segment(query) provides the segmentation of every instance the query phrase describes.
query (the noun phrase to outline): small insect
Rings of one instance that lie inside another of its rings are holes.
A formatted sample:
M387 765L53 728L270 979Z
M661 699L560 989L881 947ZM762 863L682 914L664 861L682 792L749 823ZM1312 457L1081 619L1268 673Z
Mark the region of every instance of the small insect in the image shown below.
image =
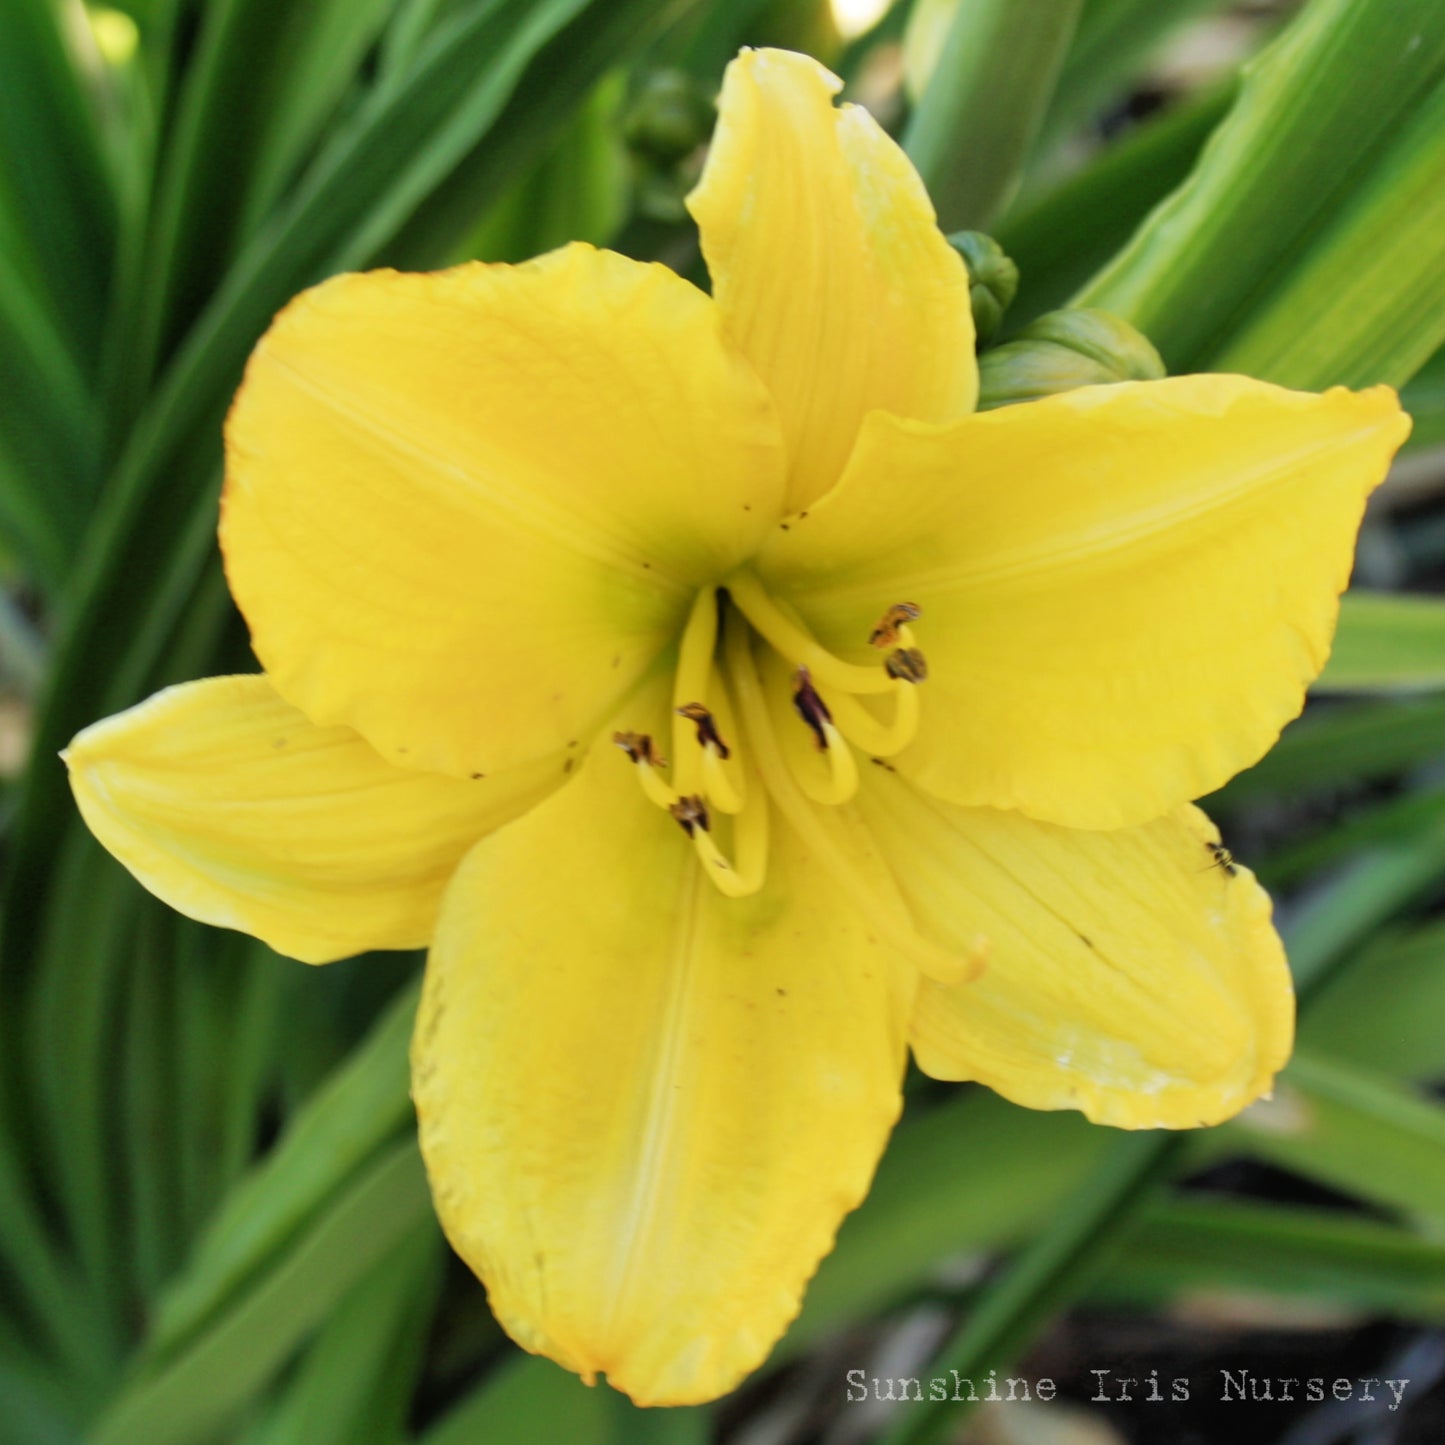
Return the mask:
M1219 842L1207 840L1205 846L1212 855L1213 861L1208 867L1221 867L1227 875L1231 877L1237 876L1238 870L1231 852Z

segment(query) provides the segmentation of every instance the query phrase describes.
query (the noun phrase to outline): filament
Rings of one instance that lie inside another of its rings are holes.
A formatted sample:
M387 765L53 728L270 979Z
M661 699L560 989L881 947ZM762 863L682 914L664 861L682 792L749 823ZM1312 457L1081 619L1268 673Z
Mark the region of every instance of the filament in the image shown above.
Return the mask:
M886 693L892 690L893 681L882 667L865 667L847 663L822 647L805 629L782 611L750 571L744 569L730 575L724 585L732 600L756 630L784 657L797 667L806 667L821 684L828 688L856 694Z
M692 794L701 791L703 767L702 750L695 742L686 715L675 711L696 703L706 705L708 682L711 674L718 630L717 596L713 588L703 588L696 596L681 640L673 694L674 719L673 724L674 786L679 794Z

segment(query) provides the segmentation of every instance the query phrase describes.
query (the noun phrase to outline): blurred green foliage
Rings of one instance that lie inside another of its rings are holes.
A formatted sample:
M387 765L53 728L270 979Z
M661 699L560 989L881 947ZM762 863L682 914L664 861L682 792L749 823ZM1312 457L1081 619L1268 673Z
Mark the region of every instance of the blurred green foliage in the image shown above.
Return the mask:
M1309 710L1270 757L1207 803L1275 889L1301 990L1301 1049L1272 1105L1190 1140L1112 1136L1071 1116L1029 1114L973 1090L917 1089L867 1204L849 1221L776 1360L791 1369L848 1329L866 1339L920 1299L967 1310L947 1360L1004 1366L1075 1300L1155 1310L1210 1290L1242 1290L1409 1322L1445 1321L1445 1112L1427 1087L1445 1079L1445 929L1435 914L1445 874L1445 599L1445 366L1445 11L1436 0L1310 0L1257 20L1238 59L1181 83L1159 57L1221 0L899 1L856 37L814 0L133 0L88 11L75 0L0 2L0 722L5 870L0 1038L0 1443L113 1445L704 1442L720 1418L711 1409L644 1413L506 1345L475 1286L446 1261L412 1139L405 1056L417 961L369 957L317 973L170 914L98 851L72 812L56 751L78 727L171 681L251 666L213 544L222 416L254 340L292 293L339 269L522 257L577 236L694 271L697 247L680 200L695 177L723 65L741 44L786 44L818 54L905 139L950 225L988 225L1023 273L1002 338L1069 301L1111 311L1152 339L1172 371L1228 367L1304 388L1383 381L1402 388L1418 425L1411 457L1366 526L1366 588L1346 597L1338 649ZM1259 1160L1370 1208L1367 1213L1180 1185L1225 1160ZM918 1406L894 1437L939 1438L953 1415ZM964 1254L1004 1264L960 1287L940 1265ZM727 1419L770 1409L766 1387Z

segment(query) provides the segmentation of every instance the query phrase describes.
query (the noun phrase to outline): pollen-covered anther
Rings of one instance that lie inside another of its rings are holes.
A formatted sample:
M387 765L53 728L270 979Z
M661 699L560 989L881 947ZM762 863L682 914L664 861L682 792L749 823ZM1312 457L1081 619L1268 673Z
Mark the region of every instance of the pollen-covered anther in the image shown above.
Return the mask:
M679 795L661 775L660 769L665 766L665 761L658 752L650 735L632 731L618 731L613 736L614 743L623 750L637 769L637 776L646 797L658 807L671 810Z
M875 625L869 635L869 644L876 648L895 647L899 645L902 632L908 624L919 619L923 612L916 603L901 602L890 607Z
M829 748L829 731L833 725L832 714L812 684L810 670L805 666L800 666L795 670L793 701L794 708L813 733L816 745L821 752Z
M928 670L926 660L922 652L914 647L900 647L890 653L884 664L888 677L913 684L920 684L928 678Z
M795 709L812 733L816 747L823 753L827 764L826 781L808 777L800 778L800 782L813 802L835 805L849 801L857 791L858 777L855 758L845 738L835 723L831 711L813 686L808 669L800 666L795 672L793 701Z
M708 832L711 827L711 819L706 802L700 795L692 794L680 797L668 807L670 813L689 838L693 837L697 831Z
M731 755L731 751L720 735L713 713L702 702L689 702L675 709L676 713L695 724L699 746L711 748L721 760L727 760Z
M634 764L645 764L653 768L660 768L666 765L665 759L659 754L650 735L633 731L617 731L613 737L614 744L623 750Z

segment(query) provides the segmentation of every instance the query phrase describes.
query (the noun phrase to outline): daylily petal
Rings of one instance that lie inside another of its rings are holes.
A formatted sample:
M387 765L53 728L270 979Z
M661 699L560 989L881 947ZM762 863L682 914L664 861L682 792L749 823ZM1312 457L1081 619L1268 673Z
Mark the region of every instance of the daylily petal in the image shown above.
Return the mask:
M905 780L873 771L865 778L858 808L893 867L920 927L950 947L982 946L987 965L975 982L951 988L925 981L915 1010L912 1043L919 1066L939 1079L978 1080L1027 1108L1079 1108L1093 1121L1127 1128L1192 1127L1228 1118L1266 1091L1290 1054L1294 999L1282 947L1270 923L1270 900L1245 868L1218 864L1209 846L1219 835L1204 814L1189 806L1140 827L1103 832L1065 829L998 810L961 808L923 794Z
M927 193L907 158L863 108L831 104L842 83L814 60L788 51L746 51L728 66L719 103L719 119L702 180L689 199L726 327L772 390L790 449L789 506L803 508L838 480L864 415L876 407L926 421L944 422L972 412L978 391L967 267L940 234Z
M695 588L749 553L781 504L782 456L776 420L761 383L724 342L713 302L668 270L577 245L519 267L473 264L432 275L343 275L303 295L280 315L254 353L227 427L228 472L221 533L231 590L251 626L254 648L280 692L318 722L349 724L393 762L456 774L489 773L588 737L678 629Z
M276 693L266 676L226 676L172 687L123 713L94 724L75 737L65 755L81 814L96 838L154 894L190 918L251 933L284 954L316 964L375 948L411 948L429 943L443 891L459 860L478 838L524 811L561 785L565 763L560 754L497 776L464 781L392 766L347 727L316 727Z
M857 658L882 607L905 599L923 607L916 638L929 663L917 742L894 760L900 770L953 803L1005 807L1073 826L1106 828L1140 823L1216 787L1267 751L1326 660L1366 495L1380 480L1409 426L1392 391L1295 393L1240 377L1195 377L1084 389L931 429L879 415L869 418L840 487L770 539L758 571L799 609L826 644Z
M628 761L607 748L562 792L470 853L448 892L430 959L413 1052L413 1089L436 1206L451 1243L487 1284L493 1311L519 1343L591 1378L599 1372L641 1404L688 1404L721 1395L763 1360L798 1308L801 1292L845 1214L862 1199L898 1108L912 978L861 925L847 898L781 825L775 828L767 884L751 899L725 899L708 880L674 821L642 798Z

